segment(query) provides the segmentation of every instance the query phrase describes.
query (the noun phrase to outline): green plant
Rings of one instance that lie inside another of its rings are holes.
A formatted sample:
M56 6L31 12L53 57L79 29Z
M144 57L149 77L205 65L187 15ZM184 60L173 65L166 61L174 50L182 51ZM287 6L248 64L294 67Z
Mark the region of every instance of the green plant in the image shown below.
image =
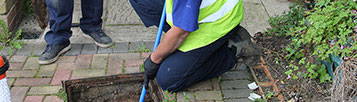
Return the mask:
M352 0L343 0L335 1L331 2L330 0L320 0L317 7L315 7L315 10L309 11L306 12L306 20L304 19L299 21L299 26L289 32L289 35L292 36L292 43L285 50L290 54L285 57L286 58L294 60L298 60L298 64L306 67L306 73L300 73L304 78L307 77L314 79L319 77L321 82L331 81L329 76L326 72L326 67L319 63L319 61L324 60L330 62L329 57L330 55L347 56L357 56L357 55L352 55L355 50L357 50L357 42L352 30L356 26L356 22L354 21L356 14L352 13L352 11L357 9L357 4ZM313 58L317 58L317 60L307 60L309 56L313 56ZM290 74L291 70L290 70L285 73ZM298 76L295 73L294 76Z
M19 37L20 36L22 31L21 29L16 32L16 34L12 34L14 33L8 31L8 29L5 24L3 20L0 20L1 30L2 30L0 35L0 51L2 51L7 45L9 49L8 50L9 54L12 55L14 50L18 49L22 49L22 45L25 44L21 41L18 41Z
M60 89L58 93L56 94L58 97L66 102L67 102L67 95L64 89Z
M184 102L191 101L193 101L195 97L195 95L193 94L187 94L184 92L183 91L184 98Z
M222 79L222 77L220 76L218 76L217 81L219 83L221 83Z
M265 94L265 98L269 99L270 98L274 95L274 92L269 92L266 96Z
M177 93L173 93L166 90L164 95L164 99L163 102L177 102L175 98L176 94Z
M269 35L281 36L285 36L292 30L296 27L297 27L297 21L298 21L302 20L304 16L303 17L303 12L305 9L304 7L298 4L293 4L289 6L290 10L287 12L284 11L282 15L280 16L271 17L269 20L269 24L270 24L272 28L267 31Z
M144 65L145 64L141 64L140 66L140 70L141 72L145 72Z

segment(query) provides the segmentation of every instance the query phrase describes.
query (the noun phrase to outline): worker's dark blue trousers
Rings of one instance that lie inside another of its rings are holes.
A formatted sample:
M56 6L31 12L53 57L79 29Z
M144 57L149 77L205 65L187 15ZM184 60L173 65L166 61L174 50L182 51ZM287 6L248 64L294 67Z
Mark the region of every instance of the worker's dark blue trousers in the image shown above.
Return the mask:
M178 50L170 55L162 62L156 78L157 82L162 89L175 92L183 89L195 83L215 77L217 77L232 68L236 62L237 59L233 51L227 46L228 40L232 35L236 31L232 30L232 31L215 42L203 47L187 52L183 52ZM143 22L147 26L156 25L156 27L159 23L163 5L163 0L130 0L133 7ZM170 28L166 23L166 31Z
M72 21L73 9L74 0L46 0L47 7L49 12L50 20L50 26L51 30L45 34L45 39L47 43L48 44L60 44L70 40L68 39L72 36L71 25ZM87 32L87 33L96 31L101 29L102 25L102 19L101 19L103 11L103 0L83 0L81 1L82 9L82 17L80 20L80 27L83 32Z

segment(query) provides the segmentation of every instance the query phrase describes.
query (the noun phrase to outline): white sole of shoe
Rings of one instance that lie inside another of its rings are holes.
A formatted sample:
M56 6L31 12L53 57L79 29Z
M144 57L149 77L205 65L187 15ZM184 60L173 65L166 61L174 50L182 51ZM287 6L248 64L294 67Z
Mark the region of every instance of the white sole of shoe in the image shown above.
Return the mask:
M43 61L39 60L38 63L41 64L50 64L58 60L58 57L64 53L71 49L71 45L68 46L60 51L58 55L55 57L49 60Z
M113 43L105 44L100 43L96 42L93 38L88 35L84 34L82 34L83 36L94 41L96 45L102 47L106 48L111 46Z

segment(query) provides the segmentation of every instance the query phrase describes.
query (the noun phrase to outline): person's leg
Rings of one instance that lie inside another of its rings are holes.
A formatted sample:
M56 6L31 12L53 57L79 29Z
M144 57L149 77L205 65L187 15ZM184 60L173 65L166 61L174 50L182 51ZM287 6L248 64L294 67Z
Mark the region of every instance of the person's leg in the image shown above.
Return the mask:
M101 18L103 14L103 0L81 0L82 12L82 17L80 20L80 26L81 30L85 33L84 36L86 37L94 40L96 44L97 45L101 47L108 47L112 45L112 39L108 36L105 33L102 29L102 22L103 22Z
M47 45L45 51L43 52L39 58L39 64L49 64L55 62L58 58L58 56L64 53L70 49L71 48L69 40L72 34L72 32L70 29L72 20L73 6L73 0L46 0L46 4L49 12L50 20L50 31L47 32L45 36L45 41L46 39Z
M146 27L149 27L154 25L158 27L159 25L162 12L163 8L164 2L163 0L129 0L132 6ZM166 22L164 24L163 31L166 32L171 28Z
M47 32L45 36L45 41L46 39L47 44L60 44L68 41L72 34L72 32L70 28L71 27L73 8L73 0L46 0L46 2L49 14L50 20L49 19L50 27L50 31Z
M188 87L191 85L200 81L219 76L233 67L237 59L234 52L229 48L227 46L227 41L231 36L231 34L227 34L227 35L223 37L211 44L201 48L192 51L186 52L177 51L165 59L162 63L157 75L157 81L160 87L164 90L172 91L176 92Z
M102 22L103 22L101 18L103 14L103 0L81 0L82 18L80 20L80 27L83 32L88 33L97 31L102 29Z

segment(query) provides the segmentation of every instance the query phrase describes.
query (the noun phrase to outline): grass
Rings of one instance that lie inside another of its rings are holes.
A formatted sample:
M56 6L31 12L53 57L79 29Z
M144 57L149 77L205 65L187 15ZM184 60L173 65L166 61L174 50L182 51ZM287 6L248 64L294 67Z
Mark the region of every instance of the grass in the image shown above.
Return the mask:
M63 102L67 102L67 95L64 89L60 89L58 93L55 95L57 96L61 99L65 101Z

